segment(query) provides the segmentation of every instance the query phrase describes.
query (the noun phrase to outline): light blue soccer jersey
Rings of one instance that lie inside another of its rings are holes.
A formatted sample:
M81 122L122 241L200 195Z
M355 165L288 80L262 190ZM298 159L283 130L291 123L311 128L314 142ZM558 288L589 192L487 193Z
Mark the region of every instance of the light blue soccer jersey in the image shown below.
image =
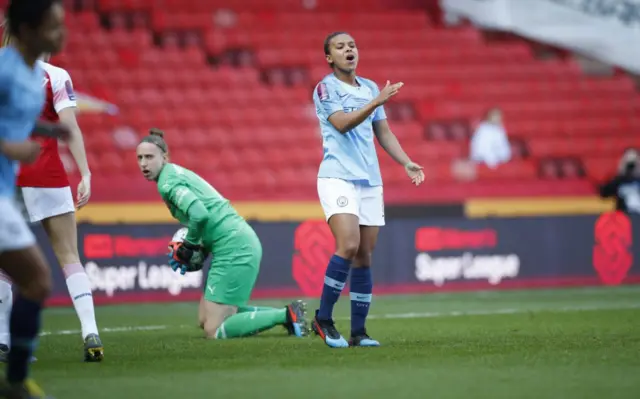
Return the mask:
M357 79L359 87L349 85L341 81L333 73L324 77L314 91L313 98L322 133L324 154L318 173L318 178L337 178L368 186L382 186L382 180L374 140L373 123L387 118L383 106L378 107L366 120L345 134L339 133L327 119L337 111L351 112L361 108L378 96L379 88L373 81L359 77Z
M20 142L28 139L40 115L45 103L44 74L43 70L37 65L32 68L25 63L22 57L12 46L0 49L0 140L8 142ZM12 197L15 192L16 173L19 165L0 153L0 197Z

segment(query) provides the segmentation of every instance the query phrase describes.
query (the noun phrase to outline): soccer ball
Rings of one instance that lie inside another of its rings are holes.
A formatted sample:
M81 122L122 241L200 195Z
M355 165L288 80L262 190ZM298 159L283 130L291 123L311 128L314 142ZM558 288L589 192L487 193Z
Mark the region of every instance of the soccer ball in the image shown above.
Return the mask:
M171 241L172 243L174 242L179 243L184 242L185 239L188 232L188 228L186 227L182 227L175 233L174 234Z
M188 229L187 227L183 227L174 233L174 234L172 238L171 243L181 243L185 240L188 233ZM198 242L199 245L202 242Z

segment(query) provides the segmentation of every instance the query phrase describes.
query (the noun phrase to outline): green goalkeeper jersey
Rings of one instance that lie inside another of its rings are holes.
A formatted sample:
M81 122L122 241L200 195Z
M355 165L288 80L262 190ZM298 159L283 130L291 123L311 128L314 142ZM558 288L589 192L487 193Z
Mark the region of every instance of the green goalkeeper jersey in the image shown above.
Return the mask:
M167 163L161 171L157 180L158 191L174 217L183 225L188 226L188 233L185 240L192 243L197 243L201 240L204 247L212 251L214 243L220 240L231 230L235 227L246 224L246 222L231 205L229 201L207 182L195 173L176 164Z

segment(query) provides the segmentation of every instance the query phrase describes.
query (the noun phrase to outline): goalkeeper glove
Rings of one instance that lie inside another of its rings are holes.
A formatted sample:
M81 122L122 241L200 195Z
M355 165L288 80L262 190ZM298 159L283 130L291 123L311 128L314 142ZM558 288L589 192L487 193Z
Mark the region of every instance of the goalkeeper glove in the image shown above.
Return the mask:
M200 245L193 244L186 242L175 242L170 244L169 264L175 272L179 269L182 275L186 274L186 272L191 272L201 270L205 259L205 255Z

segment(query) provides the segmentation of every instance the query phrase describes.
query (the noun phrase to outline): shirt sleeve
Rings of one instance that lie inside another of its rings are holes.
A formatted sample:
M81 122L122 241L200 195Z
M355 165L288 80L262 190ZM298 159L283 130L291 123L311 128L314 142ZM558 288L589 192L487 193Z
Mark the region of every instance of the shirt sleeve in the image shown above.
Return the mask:
M53 104L56 111L58 113L67 108L75 107L77 106L76 97L70 75L64 69L57 69L51 78L51 85L53 93Z
M202 237L202 231L207 219L207 210L197 197L189 188L181 184L177 184L173 185L166 181L161 188L161 194L163 198L174 206L183 214L187 216L188 220L188 232L185 241L192 243L197 243Z
M202 240L203 232L205 226L208 218L208 214L207 210L200 200L195 200L190 206L188 210L188 232L185 241L192 243L197 243Z
M188 188L186 186L179 184L173 185L169 183L164 183L162 189L162 195L165 200L169 202L173 205L182 213L186 215L188 214L189 207L196 201L198 200L197 196Z
M343 107L338 97L336 90L325 82L320 82L316 87L313 97L314 104L320 115L327 119L336 112L343 111Z

